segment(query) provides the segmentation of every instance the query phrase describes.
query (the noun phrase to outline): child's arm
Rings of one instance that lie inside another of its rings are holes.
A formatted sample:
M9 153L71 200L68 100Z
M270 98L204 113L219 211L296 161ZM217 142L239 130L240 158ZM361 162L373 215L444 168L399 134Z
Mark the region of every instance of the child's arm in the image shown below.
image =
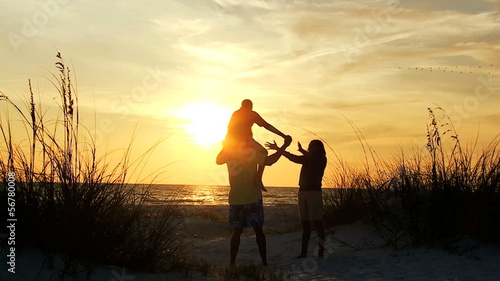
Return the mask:
M272 125L265 121L259 114L255 112L255 118L254 122L258 125L262 127L263 127L269 131L278 135L286 139L287 136L284 134L279 130Z
M263 126L263 127L271 132L272 132L284 138L286 138L286 135L284 134L272 125L266 122L265 122Z

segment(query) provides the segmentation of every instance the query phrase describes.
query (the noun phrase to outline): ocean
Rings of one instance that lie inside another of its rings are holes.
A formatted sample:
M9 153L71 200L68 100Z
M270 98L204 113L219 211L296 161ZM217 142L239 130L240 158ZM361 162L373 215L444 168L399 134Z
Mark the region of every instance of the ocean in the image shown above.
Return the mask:
M145 203L155 205L169 203L180 205L228 205L228 200L229 186L197 185L179 185L155 184L150 187L151 196ZM268 191L263 193L263 202L265 206L287 205L292 204L297 204L297 199L298 187L265 187Z

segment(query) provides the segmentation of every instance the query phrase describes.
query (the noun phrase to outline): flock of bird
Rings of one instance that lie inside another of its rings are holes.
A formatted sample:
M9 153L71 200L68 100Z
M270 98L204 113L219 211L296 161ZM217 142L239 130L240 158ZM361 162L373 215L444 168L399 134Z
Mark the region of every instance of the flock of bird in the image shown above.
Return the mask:
M488 74L491 74L491 71L480 65L479 66L475 66L463 67L455 66L455 68L451 67L409 67L406 69L411 70L420 70L439 71L446 72L467 73L476 73L479 69L482 72L488 71ZM490 67L493 67L493 64L491 64ZM403 67L399 67L400 70Z

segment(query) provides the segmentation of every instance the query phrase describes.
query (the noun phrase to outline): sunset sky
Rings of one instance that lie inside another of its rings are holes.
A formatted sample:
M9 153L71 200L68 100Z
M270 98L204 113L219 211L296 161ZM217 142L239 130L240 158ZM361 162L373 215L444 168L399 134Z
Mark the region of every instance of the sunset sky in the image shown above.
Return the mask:
M351 163L364 162L363 151L355 132L347 120L352 121L376 152L387 160L410 147L424 148L426 141L426 125L429 121L427 107L443 107L451 118L463 143L472 143L479 134L479 149L500 133L500 0L354 1L292 0L263 1L212 0L74 1L66 0L14 1L0 0L0 91L16 101L25 100L28 92L27 80L31 79L46 108L54 111L58 108L52 99L58 95L47 81L56 61L55 54L60 51L77 79L82 122L97 134L98 148L103 152L126 148L135 131L133 149L138 155L160 139L165 138L148 161L143 176L166 164L160 181L175 184L228 184L226 167L214 165L231 114L246 97L254 102L254 110L270 123L295 139L289 151L296 152L298 140L306 146L310 140L320 137L342 158ZM283 158L274 166L265 169L264 184L274 186L297 186L300 167ZM261 143L274 140L281 144L283 139L254 125L254 138ZM329 170L335 163L335 154L328 150Z

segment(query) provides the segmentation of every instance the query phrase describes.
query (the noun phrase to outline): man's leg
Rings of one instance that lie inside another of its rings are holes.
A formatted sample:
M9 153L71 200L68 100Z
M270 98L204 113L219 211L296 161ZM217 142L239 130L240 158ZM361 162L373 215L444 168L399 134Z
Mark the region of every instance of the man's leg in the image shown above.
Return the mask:
M266 238L262 227L254 227L254 229L256 236L256 240L259 250L260 255L262 260L262 264L265 266L267 266L268 265L267 260L267 253Z
M243 228L235 228L233 233L231 237L230 248L230 265L235 265L235 260L239 249L240 241L240 237L243 231Z
M299 257L300 258L306 257L307 255L307 253L308 245L311 233L311 226L310 221L302 221L302 225L303 229L302 238L301 253Z
M319 245L318 257L323 257L324 253L325 236L325 232L323 222L321 221L314 221L315 228L317 232L318 236L318 247Z

